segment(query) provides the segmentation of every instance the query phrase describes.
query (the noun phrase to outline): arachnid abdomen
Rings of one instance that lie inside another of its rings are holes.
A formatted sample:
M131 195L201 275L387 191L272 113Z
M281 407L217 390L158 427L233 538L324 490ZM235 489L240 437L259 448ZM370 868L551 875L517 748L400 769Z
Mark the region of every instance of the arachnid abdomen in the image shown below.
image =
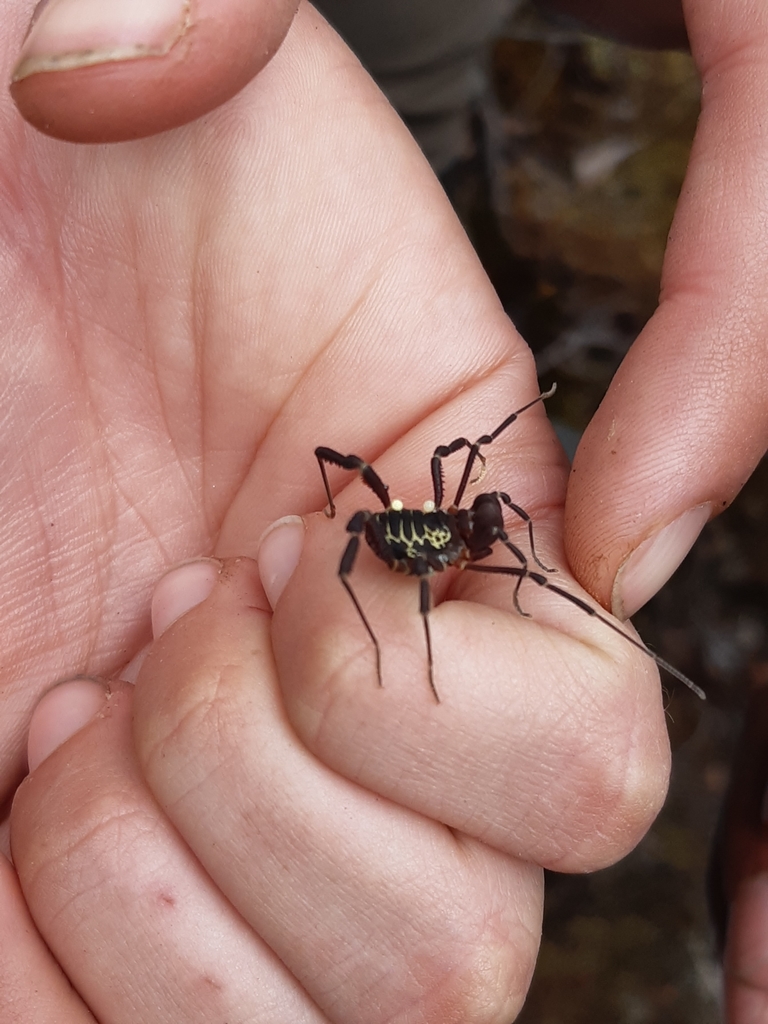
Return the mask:
M366 540L376 555L396 571L411 575L423 576L442 571L448 567L468 557L465 544L458 531L454 517L442 510L429 511L389 508L370 517L365 524Z

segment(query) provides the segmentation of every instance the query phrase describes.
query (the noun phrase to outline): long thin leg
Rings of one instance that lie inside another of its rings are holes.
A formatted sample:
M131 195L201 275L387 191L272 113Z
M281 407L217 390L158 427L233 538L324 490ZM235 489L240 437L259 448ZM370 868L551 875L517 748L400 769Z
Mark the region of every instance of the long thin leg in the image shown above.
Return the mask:
M521 519L527 524L531 552L534 560L539 567L544 571L548 573L556 573L557 569L548 567L543 564L537 555L534 541L533 522L529 514L521 507L512 502L509 496L502 492L496 492L500 500Z
M519 600L519 595L523 580L524 580L529 572L527 559L519 548L518 548L505 536L499 538L508 550L521 562L522 568L513 592L513 600L516 611L523 617L530 618L530 614L522 609Z
M519 595L522 583L530 571L528 567L528 559L521 549L511 542L505 531L498 525L493 528L493 542L500 541L520 563L521 569L514 575L518 576L513 595L515 610L522 616L527 618L531 615L523 610L519 601ZM490 547L474 552L471 557L473 563L487 558L490 554L492 549ZM536 558L532 534L532 525L529 518L529 536L531 549L538 564L540 564L538 558ZM505 498L508 496L496 492L499 497Z
M341 560L338 576L350 597L375 648L378 686L383 687L381 667L381 651L379 643L354 591L349 580L359 550L360 534L356 531L350 538ZM424 625L427 653L429 683L436 702L441 703L434 681L433 654L429 621L429 615L431 608L431 590L428 577L424 576L420 578L420 612ZM354 530L362 529L365 521L364 514L358 513L349 523Z
M547 399L555 393L556 384L551 389L509 415L494 431L479 438L472 444L464 437L458 438L450 444L436 448L431 461L431 471L436 507L441 508L444 493L442 459L465 448L470 448L459 485L452 506L458 507L469 483L475 460L479 458L484 461L480 448L491 443L524 412L539 402Z
M390 502L388 488L370 465L356 455L349 455L345 456L329 448L317 447L315 451L328 499L328 510L325 514L330 518L335 518L336 511L325 466L326 463L338 466L344 469L358 472L364 482L376 495L382 503L385 509L389 507Z
M427 651L429 682L432 692L437 703L441 702L434 682L433 659L431 636L429 625L429 613L431 609L431 590L428 577L424 576L420 578L420 611L423 620L425 633Z
M706 697L705 692L690 679L672 665L649 649L645 644L630 635L585 601L549 581L545 576L522 567L492 566L485 566L472 563L463 567L468 570L492 574L498 574L518 577L519 581L516 589L518 590L523 579L528 578L538 585L559 595L592 617L597 619L609 628L652 659L656 664L685 685L704 701Z
M341 560L338 575L343 585L347 591L369 636L374 645L376 656L376 665L378 686L383 687L381 667L381 652L379 643L352 587L348 578L352 570L359 548L360 536L356 534L350 538Z

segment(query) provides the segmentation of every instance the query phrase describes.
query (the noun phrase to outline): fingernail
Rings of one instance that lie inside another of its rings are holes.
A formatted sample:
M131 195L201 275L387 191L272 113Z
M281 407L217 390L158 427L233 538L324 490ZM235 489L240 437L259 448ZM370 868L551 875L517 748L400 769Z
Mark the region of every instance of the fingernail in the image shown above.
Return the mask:
M258 551L257 559L262 585L271 606L274 609L284 589L297 566L301 555L304 541L305 528L303 520L297 516L286 516L273 523L262 536Z
M151 644L146 644L119 673L119 679L124 682L135 684L137 680L140 670L151 648Z
M620 567L615 580L612 593L612 612L620 621L629 618L651 598L655 595L683 561L711 514L712 506L706 503L689 510L642 542Z
M167 53L190 27L190 0L132 0L118 4L103 0L50 0L45 6L38 9L31 28L23 44L12 78L15 82L35 73L66 70L111 62L161 56Z
M44 695L34 710L29 727L27 749L28 766L31 772L55 750L90 721L104 707L108 693L107 687L95 679L82 677L59 683Z
M158 638L179 618L194 607L203 602L210 594L221 572L222 564L218 559L206 558L188 562L174 568L164 575L157 584L152 598L151 609L152 630L154 639Z

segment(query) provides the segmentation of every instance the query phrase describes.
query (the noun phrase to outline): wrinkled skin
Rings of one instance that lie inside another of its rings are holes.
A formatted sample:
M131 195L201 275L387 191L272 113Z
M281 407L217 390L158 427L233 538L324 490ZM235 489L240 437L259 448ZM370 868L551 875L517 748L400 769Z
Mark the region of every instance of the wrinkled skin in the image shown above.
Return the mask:
M286 513L307 515L302 557L273 614L252 561L228 561L208 598L158 638L133 689L117 683L95 719L46 759L18 789L11 824L14 864L0 874L2 1019L64 1022L158 1020L508 1022L524 998L540 934L541 866L574 872L609 864L636 844L663 801L669 762L658 677L650 660L551 594L524 592L531 621L515 615L509 581L458 575L439 580L432 628L442 705L429 697L414 585L362 557L357 577L384 651L385 688L376 688L371 648L335 575L346 517L373 497L358 481L334 477L341 519L312 515L325 501L312 449L322 443L370 458L397 495L417 506L428 493L428 455L437 444L485 432L538 391L530 355L509 323L420 154L354 59L310 8L303 5L273 60L292 5L220 4L216 21L201 0L192 29L166 57L30 77L13 92L26 115L65 139L136 137L231 101L184 128L115 147L79 147L43 137L22 122L7 96L0 108L3 185L3 455L4 641L0 767L7 802L24 774L26 732L36 702L55 681L81 672L110 678L150 639L148 610L153 583L170 565L199 554L256 556L264 528ZM489 478L535 516L539 551L570 587L563 539L582 584L608 605L619 565L649 534L695 504L729 501L764 448L763 223L760 47L767 27L747 5L699 2L688 13L693 49L712 84L668 259L663 306L623 368L577 459L564 520L567 465L539 406L489 449ZM9 76L30 11L3 0L2 60Z

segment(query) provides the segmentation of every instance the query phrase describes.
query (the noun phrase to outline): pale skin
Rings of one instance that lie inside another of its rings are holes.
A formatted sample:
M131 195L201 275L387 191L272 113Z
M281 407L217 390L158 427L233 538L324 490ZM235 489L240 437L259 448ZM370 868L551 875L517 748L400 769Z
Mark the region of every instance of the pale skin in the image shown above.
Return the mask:
M109 679L147 643L151 587L171 564L202 553L256 557L264 528L284 514L305 514L302 555L273 612L253 561L228 561L208 599L164 631L141 670L136 691L117 683L95 719L40 764L18 792L11 823L14 863L0 872L0 1018L13 1021L136 1021L150 1005L157 1020L393 1022L510 1021L525 995L540 935L541 867L587 871L614 861L638 842L664 799L669 760L659 680L651 661L552 595L524 592L533 621L515 615L509 581L460 575L439 580L432 632L442 705L430 700L414 585L365 560L358 577L383 648L385 689L377 689L371 649L336 575L345 515L375 503L361 483L336 476L340 519L328 522L313 450L320 443L370 458L398 497L418 506L428 494L428 456L437 444L484 433L538 391L529 354L502 311L422 157L352 56L309 8L217 0L215 21L201 0L192 29L166 56L30 77L15 90L22 110L68 139L143 135L214 107L249 79L289 34L267 67L228 104L181 129L112 148L77 147L42 137L22 121L7 95L0 108L3 184L3 497L0 520L4 561L1 773L7 803L24 773L27 730L36 703L55 681L83 671ZM580 451L566 498L567 467L541 408L532 410L489 450L489 472L536 518L538 550L575 592L565 552L586 590L609 607L619 568L641 543L690 508L730 501L765 448L766 204L768 16L758 4L698 0L687 10L689 34L705 80L705 109L668 256L662 305L621 370ZM31 10L0 0L3 73L9 78ZM746 1024L767 977L731 984L732 1022Z

